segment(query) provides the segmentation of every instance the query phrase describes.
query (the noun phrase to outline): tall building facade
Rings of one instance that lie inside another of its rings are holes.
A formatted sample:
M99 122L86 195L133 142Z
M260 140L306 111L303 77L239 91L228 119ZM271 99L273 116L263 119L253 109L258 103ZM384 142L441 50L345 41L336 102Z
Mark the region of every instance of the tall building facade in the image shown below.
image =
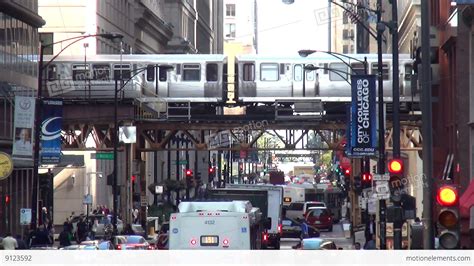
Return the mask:
M222 10L220 0L206 0L200 1L190 0L94 0L63 1L39 0L39 13L48 22L41 30L41 39L46 43L54 42L83 34L110 33L115 32L123 34L123 52L136 54L145 53L217 53L222 52L223 46L221 38L222 26ZM88 55L101 54L118 54L120 50L119 44L100 38L88 38L66 49L63 54L84 54ZM47 51L51 54L56 53L68 43L54 46L54 50Z
M38 14L38 2L30 0L17 1L9 0L0 0L0 7L0 134L0 151L10 156L12 152L13 141L15 137L13 123L15 104L15 96L35 97L37 89L37 68L36 57L38 53L38 29L46 23ZM5 233L9 232L21 234L25 228L20 225L20 208L31 208L31 201L33 178L32 161L21 161L13 160L14 170L9 176L0 178L0 232Z
M224 53L229 55L232 54L253 54L257 52L257 20L256 16L257 4L257 0L225 0L223 6L224 24Z

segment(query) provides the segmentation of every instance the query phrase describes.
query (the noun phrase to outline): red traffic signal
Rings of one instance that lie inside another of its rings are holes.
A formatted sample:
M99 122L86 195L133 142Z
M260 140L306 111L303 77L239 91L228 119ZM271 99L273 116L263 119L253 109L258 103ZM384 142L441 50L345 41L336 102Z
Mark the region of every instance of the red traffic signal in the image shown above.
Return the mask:
M193 171L189 169L188 168L185 172L186 177L191 177L193 175Z
M394 174L399 174L403 172L403 164L402 160L398 159L393 159L388 162L388 167L389 173Z
M212 174L215 172L215 168L214 167L210 167L209 169L209 173Z
M5 195L5 204L9 204L10 200L10 199L9 195Z
M455 187L447 185L448 186L443 186L438 189L437 194L437 200L439 204L446 207L453 206L457 204L458 198L457 190Z
M367 182L371 182L372 180L372 175L369 173L363 173L362 176L362 181Z
M134 182L136 181L136 175L132 175L131 177L131 181Z

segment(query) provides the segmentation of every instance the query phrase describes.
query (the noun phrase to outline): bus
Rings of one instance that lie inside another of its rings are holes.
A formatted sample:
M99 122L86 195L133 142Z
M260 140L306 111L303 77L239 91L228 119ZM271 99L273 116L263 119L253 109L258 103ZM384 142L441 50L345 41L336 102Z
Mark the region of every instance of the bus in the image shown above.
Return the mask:
M262 214L259 208L252 207L250 201L215 201L211 202L181 202L178 207L179 212L171 214L170 221L169 250L182 250L186 249L197 250L218 250L222 249L237 250L261 249L262 245L262 235L264 228L269 226L269 221L262 219Z

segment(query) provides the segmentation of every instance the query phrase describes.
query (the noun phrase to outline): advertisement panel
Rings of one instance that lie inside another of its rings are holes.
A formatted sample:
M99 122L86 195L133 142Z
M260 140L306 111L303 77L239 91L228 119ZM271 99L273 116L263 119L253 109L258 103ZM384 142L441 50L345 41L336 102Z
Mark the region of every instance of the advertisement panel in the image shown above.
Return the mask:
M13 149L12 154L14 159L27 160L32 160L33 156L33 131L35 115L35 98L31 97L15 96L15 102L14 125L15 140L13 144Z
M62 116L62 110L63 104L62 100L58 99L44 99L43 102L43 117L41 127L41 152L40 156L42 164L57 164L60 162L61 152L61 138Z
M353 75L351 79L352 94L351 113L351 117L350 122L351 126L350 139L350 152L352 156L374 156L376 151L377 145L376 96L376 90L375 85L376 75Z

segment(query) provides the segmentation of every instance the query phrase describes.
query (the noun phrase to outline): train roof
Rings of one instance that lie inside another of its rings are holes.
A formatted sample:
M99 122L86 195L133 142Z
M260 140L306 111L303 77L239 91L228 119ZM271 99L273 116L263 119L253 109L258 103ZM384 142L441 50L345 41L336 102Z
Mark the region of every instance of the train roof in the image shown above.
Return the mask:
M296 52L294 56L287 56L264 54L244 54L236 56L237 60L253 60L264 61L262 60L268 61L272 60L277 61L281 61L290 60L291 62L295 62L302 61L300 62L315 60L313 59L319 60L338 61L339 59L335 57L337 56L343 59L351 61L349 58L345 58L344 56L332 55L322 52L312 54L307 57L301 57ZM345 54L346 56L355 58L363 61L366 56L368 61L375 61L379 58L377 54ZM405 60L406 59L410 59L410 54L399 54L399 59ZM382 58L386 60L388 59L392 59L392 54L383 54Z
M228 56L221 54L122 54L122 61L129 62L152 62L156 61L177 62L182 62L186 60L193 61L226 61ZM82 55L77 55L73 56L69 55L61 55L57 57L54 61L61 61L65 62L70 61L77 62L84 62L84 60L91 62L103 61L116 62L120 62L120 54L101 54L99 55L89 55L85 57ZM53 56L48 56L44 55L44 61L50 60Z

